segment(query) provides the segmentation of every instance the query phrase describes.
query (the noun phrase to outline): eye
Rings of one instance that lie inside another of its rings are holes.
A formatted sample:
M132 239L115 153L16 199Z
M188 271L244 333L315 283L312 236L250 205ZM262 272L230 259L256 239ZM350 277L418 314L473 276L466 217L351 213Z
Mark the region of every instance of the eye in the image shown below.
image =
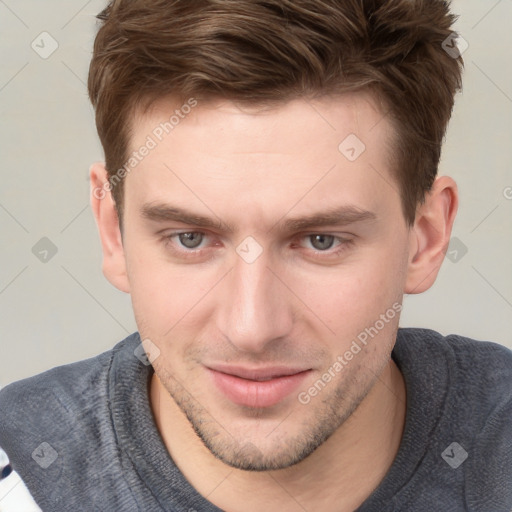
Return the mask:
M302 236L298 245L298 246L303 248L307 257L318 259L325 262L340 257L353 247L354 243L353 237L332 235L330 234L316 233Z
M161 239L166 252L177 261L183 262L187 261L197 263L206 261L213 256L212 250L222 246L221 242L208 233L200 231L183 231L179 232L164 233Z
M324 251L328 250L332 248L336 239L337 238L331 235L319 234L315 234L313 235L309 235L308 238L313 248L320 251Z
M195 249L199 247L203 241L204 237L204 234L199 232L187 232L178 234L178 238L180 243L184 247L188 249Z

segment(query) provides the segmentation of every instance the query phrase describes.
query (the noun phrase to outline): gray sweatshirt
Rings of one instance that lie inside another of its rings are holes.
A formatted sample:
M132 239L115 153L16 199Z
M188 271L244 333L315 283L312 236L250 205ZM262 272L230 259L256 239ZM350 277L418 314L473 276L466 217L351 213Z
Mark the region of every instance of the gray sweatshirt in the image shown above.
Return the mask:
M134 355L141 342L136 332L107 352L87 360L60 367L10 385L0 391L0 445L6 452L16 473L20 475L43 512L95 511L134 512L211 512L220 510L199 494L182 475L167 452L154 422L148 397L148 386L153 370ZM402 328L398 333L392 356L404 376L407 390L406 424L399 451L385 478L357 512L386 512L391 511L424 512L441 511L512 512L512 352L499 344L476 341L456 335L444 336L431 330Z

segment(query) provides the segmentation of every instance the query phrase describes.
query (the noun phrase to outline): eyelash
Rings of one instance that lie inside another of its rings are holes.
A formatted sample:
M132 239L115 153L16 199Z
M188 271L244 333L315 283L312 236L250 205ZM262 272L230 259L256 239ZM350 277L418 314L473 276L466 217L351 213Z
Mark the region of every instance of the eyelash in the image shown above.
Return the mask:
M335 235L330 235L327 233L318 232L302 235L296 239L303 240L315 235L334 236L334 240L340 243L332 249L332 248L324 251L316 250L310 250L314 258L327 260L326 259L338 257L339 256L353 245L354 241L353 239L340 237ZM209 248L193 249L187 249L183 247L182 249L177 249L174 247L170 247L173 252L183 258L196 258L202 255ZM168 247L174 243L174 239L178 239L179 235L193 233L202 235L205 237L209 237L208 233L201 231L180 231L164 235L163 237L165 246Z

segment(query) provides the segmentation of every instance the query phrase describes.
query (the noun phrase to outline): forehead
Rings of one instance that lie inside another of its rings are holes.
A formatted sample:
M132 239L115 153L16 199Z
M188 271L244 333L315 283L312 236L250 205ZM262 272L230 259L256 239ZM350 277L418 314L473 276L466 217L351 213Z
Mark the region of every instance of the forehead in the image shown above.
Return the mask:
M313 100L298 99L264 108L237 104L231 101L179 102L172 98L159 99L145 114L139 113L134 117L130 152L139 152L145 146L151 146L127 178L127 194L136 190L138 201L166 202L171 199L195 204L205 212L204 205L197 199L204 198L204 202L212 202L221 197L236 209L249 201L265 200L268 212L275 210L275 215L282 214L273 205L280 204L289 208L294 200L300 200L299 208L306 210L321 201L336 201L333 207L358 200L366 202L365 208L373 207L383 193L395 193L397 189L384 191L384 182L393 183L389 166L394 130L370 93L352 93Z
M321 137L326 144L336 143L339 137L349 132L354 133L366 142L372 144L384 135L391 136L392 130L388 119L377 99L369 90L321 97L316 99L300 98L258 106L250 104L219 99L203 100L196 100L192 98L179 100L171 96L160 99L152 103L146 112L136 111L133 117L131 144L135 147L150 133L156 138L172 138L185 131L197 138L206 136L210 140L229 132L233 145L243 143L245 151L257 152L259 144L267 153L272 147L272 141L277 152L281 152L290 146L295 155L302 150L296 143L303 140L305 136L313 142L319 143ZM378 124L380 129L374 131Z

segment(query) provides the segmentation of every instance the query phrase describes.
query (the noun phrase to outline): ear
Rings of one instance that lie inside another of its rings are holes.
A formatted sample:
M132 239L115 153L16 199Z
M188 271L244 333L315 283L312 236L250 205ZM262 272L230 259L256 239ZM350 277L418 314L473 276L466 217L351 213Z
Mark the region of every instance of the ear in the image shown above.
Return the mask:
M414 224L410 231L409 260L406 283L404 292L410 294L417 294L428 290L434 283L446 253L450 240L452 229L458 206L458 198L457 185L452 178L444 176L436 179L431 190L425 197L425 201L417 210Z
M103 254L103 273L110 283L120 290L129 293L129 283L126 268L126 264L119 221L118 215L112 195L107 172L103 163L94 163L90 169L91 197L91 205L97 225L101 242Z

